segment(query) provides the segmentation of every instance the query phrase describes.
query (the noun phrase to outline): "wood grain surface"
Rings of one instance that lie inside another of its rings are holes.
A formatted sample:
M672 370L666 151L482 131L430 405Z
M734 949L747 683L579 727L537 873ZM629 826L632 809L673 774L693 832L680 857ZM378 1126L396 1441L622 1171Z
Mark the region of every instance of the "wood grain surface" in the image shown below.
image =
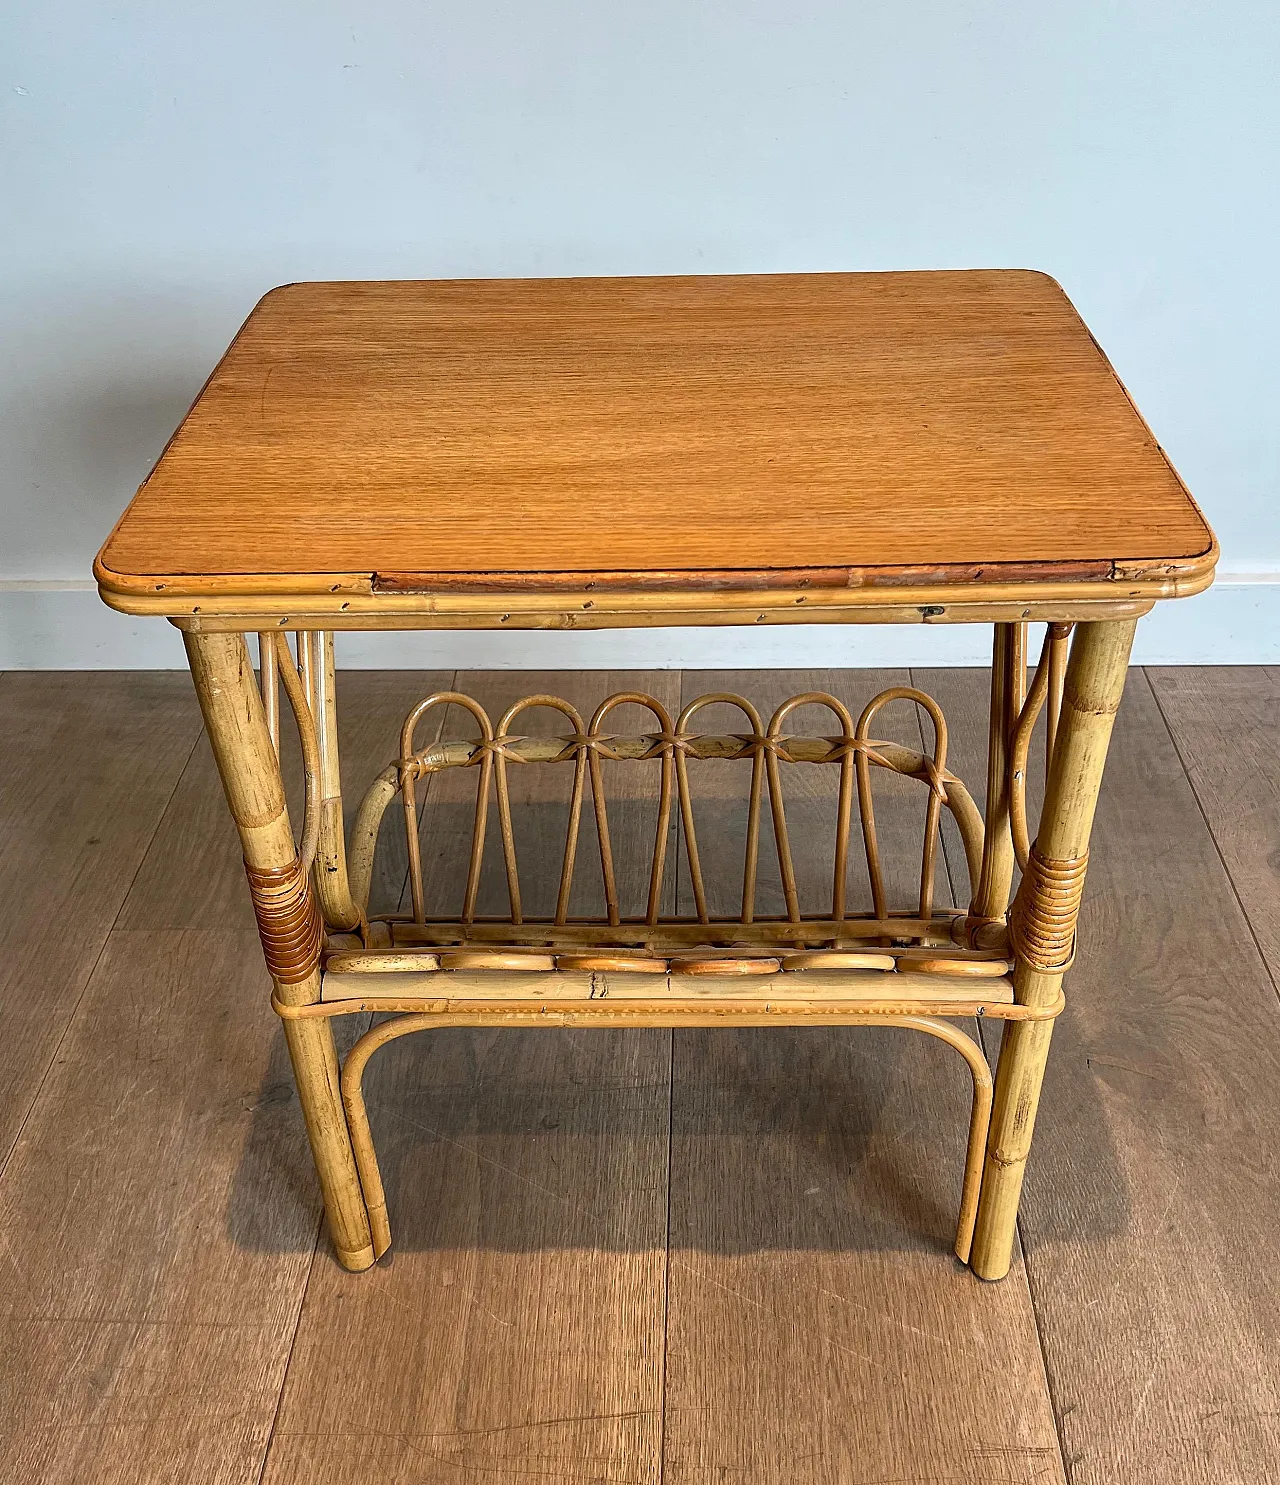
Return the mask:
M1056 1025L1023 1199L1021 1222L1027 1266L1072 1485L1207 1485L1268 1480L1280 1455L1280 1296L1275 1285L1275 1193L1280 1187L1280 1007L1219 854L1143 672L1134 669L1119 714L1093 836L1076 965L1065 979L1067 1009ZM986 677L977 671L918 672L956 725L958 771L972 774L986 711ZM1229 679L1221 699L1206 687L1199 729L1204 740L1232 717ZM1247 753L1267 746L1259 730L1240 764L1241 787L1248 773Z
M602 586L773 588L781 581L839 590L881 583L901 591L946 584L1128 581L1208 572L1215 554L1211 533L1060 286L1038 272L1004 271L286 285L262 299L103 550L98 572L106 590L176 601L178 594L389 594L465 586L554 592L568 573Z

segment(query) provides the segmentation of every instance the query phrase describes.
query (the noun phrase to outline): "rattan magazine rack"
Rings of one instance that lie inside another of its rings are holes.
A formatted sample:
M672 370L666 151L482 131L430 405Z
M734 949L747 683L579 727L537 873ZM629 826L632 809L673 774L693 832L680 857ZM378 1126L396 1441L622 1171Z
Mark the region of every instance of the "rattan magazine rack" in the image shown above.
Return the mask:
M749 699L721 692L698 697L674 719L652 695L626 691L604 698L587 723L569 702L545 693L522 698L495 722L471 696L446 690L421 699L403 722L398 757L371 785L357 812L348 855L323 779L326 673L332 681L332 636L299 635L300 666L281 632L260 636L265 711L278 747L280 682L296 718L308 784L296 873L248 872L272 972L281 985L306 981L321 968L321 998L302 1006L274 996L276 1012L288 1020L390 1012L359 1038L341 1066L341 1090L376 1257L391 1246L389 1217L361 1082L372 1053L399 1036L440 1027L493 1025L658 1026L876 1025L913 1029L938 1038L963 1056L972 1078L972 1100L955 1240L957 1256L969 1260L992 1103L992 1078L980 1045L954 1018L1047 1021L1063 1009L1062 992L1043 1005L1016 1003L1010 934L1025 958L1052 966L1069 956L1083 867L1041 861L1027 835L1026 779L1032 729L1048 701L1047 750L1057 733L1070 624L1053 624L1010 732L1002 794L1008 842L1027 883L1008 928L1003 921L1011 862L986 849L983 817L964 783L946 768L947 726L938 703L914 687L895 687L872 697L856 720L839 699L819 691L793 696L765 722ZM573 771L554 915L525 914L509 780L512 768L557 765ZM749 770L740 910L731 917L710 914L696 824L696 772L737 763ZM456 916L427 915L421 840L433 825L419 798L423 779L447 769L471 769L476 781L466 873ZM658 765L660 782L644 911L626 915L618 892L604 762ZM804 765L837 769L833 878L825 903L801 904L787 820L783 774ZM909 904L889 901L877 830L873 778L880 769L917 781L927 793L917 893ZM399 798L413 911L369 915L369 894L383 820ZM944 809L955 823L974 897L968 910L937 907L934 887ZM589 803L605 906L599 918L569 914ZM873 723L891 703L910 703L925 717L934 742L927 752L874 737ZM492 809L510 909L501 918L476 914ZM765 807L786 909L783 916L759 916L755 908ZM447 705L460 709L474 723L475 738L417 745L427 715ZM684 856L695 912L687 917L661 913L674 836ZM560 736L521 736L516 723L535 707L559 712L569 729ZM714 735L693 729L698 714L712 705L736 710L743 730ZM846 900L853 852L864 860L872 909L851 913ZM652 714L653 727L634 736L616 735L607 724L627 704ZM827 735L800 735L787 725L801 708L823 708L835 725ZM318 891L301 891L310 872Z

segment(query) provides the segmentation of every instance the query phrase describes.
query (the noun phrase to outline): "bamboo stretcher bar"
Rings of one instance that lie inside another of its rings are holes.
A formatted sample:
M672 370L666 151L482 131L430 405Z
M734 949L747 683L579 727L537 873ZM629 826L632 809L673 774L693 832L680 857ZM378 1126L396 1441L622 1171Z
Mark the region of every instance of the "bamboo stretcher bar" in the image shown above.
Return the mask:
M721 1016L741 1010L774 1017L780 1014L841 1015L868 1009L878 1014L998 1015L1003 1007L1019 1015L1008 975L976 981L968 977L871 970L781 972L753 977L657 975L616 972L580 973L561 971L446 970L424 971L405 970L386 975L338 970L324 973L320 1001L332 1004L354 999L372 1005L386 1001L435 1005L439 1010L478 1006L477 1013L587 1002L606 1015L613 1005L652 1015L705 1010Z
M903 944L950 945L954 925L964 917L959 912L922 919L910 913L878 919L858 917L838 921L825 917L803 917L798 921L757 917L746 925L736 919L699 921L691 918L665 918L655 926L631 917L612 927L602 920L573 920L561 925L533 918L514 926L507 919L439 920L421 924L407 921L389 922L395 946L517 943L537 947L598 945L612 947L686 948L706 944L764 944L856 947L866 941L887 938Z

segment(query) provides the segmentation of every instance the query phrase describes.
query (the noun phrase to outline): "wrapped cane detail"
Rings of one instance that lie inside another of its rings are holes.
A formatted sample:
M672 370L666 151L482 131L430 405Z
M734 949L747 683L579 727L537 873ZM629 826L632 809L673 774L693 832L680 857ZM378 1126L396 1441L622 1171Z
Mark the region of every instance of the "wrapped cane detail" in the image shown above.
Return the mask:
M245 866L266 963L273 977L283 985L304 982L319 967L323 936L323 925L318 902L300 862L296 860L281 868L254 868L246 862Z
M1060 860L1043 857L1034 843L1029 851L1026 869L1010 914L1010 938L1012 947L1020 959L1035 969L1050 972L1065 969L1073 957L1075 933L1089 853L1074 858Z

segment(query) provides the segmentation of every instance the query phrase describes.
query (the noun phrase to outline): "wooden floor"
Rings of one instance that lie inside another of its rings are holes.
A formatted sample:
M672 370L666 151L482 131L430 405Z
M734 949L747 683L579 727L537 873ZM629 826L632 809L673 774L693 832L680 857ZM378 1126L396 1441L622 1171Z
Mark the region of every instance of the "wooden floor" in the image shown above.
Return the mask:
M339 1270L321 1230L317 1192L228 817L185 674L10 674L0 677L0 874L0 1480L15 1482L582 1485L981 1485L1041 1481L1089 1485L1232 1485L1280 1478L1280 671L1134 670L1096 828L1078 959L1054 1045L1023 1207L1020 1256L1006 1282L983 1286L949 1256L966 1110L965 1069L946 1049L896 1030L444 1032L397 1042L366 1079L396 1225L393 1257L362 1277ZM344 761L352 795L394 755L397 719L427 689L454 684L490 704L548 686L584 705L625 682L621 675L343 675ZM727 685L763 704L820 685L856 705L906 671L626 676L668 703ZM914 673L943 702L954 729L952 764L979 794L986 677L970 670ZM742 803L729 795L708 804L704 851ZM536 835L540 800L530 781L521 798ZM880 828L889 855L897 828L892 807ZM448 839L431 870L452 872Z

